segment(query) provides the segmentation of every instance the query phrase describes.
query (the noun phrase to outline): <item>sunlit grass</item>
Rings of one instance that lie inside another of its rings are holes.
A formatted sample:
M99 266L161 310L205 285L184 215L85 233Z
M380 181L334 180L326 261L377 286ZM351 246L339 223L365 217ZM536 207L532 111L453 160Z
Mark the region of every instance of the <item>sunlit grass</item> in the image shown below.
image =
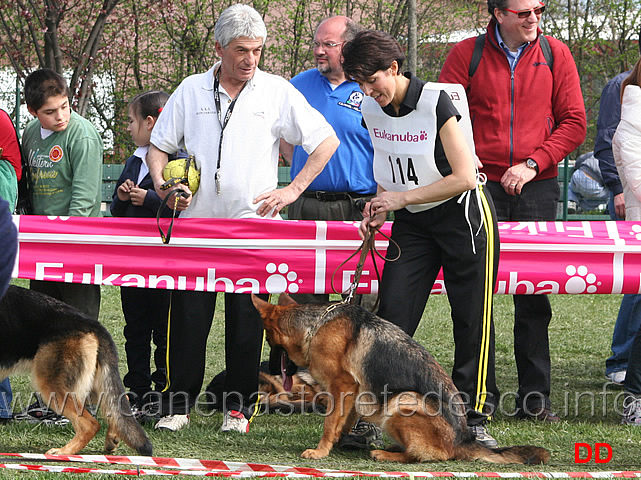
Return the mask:
M496 358L498 384L506 400L489 429L501 445L533 444L551 449L553 459L547 466L499 466L482 463L450 462L425 465L384 464L372 462L365 452L335 450L324 460L312 461L300 459L300 453L306 448L315 446L322 433L322 417L310 414L287 416L273 414L260 416L252 424L250 433L246 435L223 434L218 431L223 418L220 413L205 416L192 414L190 427L177 433L157 432L150 426L145 427L154 445L154 456L180 457L367 471L448 471L463 472L486 471L548 471L637 470L641 468L641 428L620 426L620 388L605 385L604 361L610 354L610 340L621 297L617 295L559 295L551 297L554 315L550 329L552 368L552 407L563 418L561 423L552 425L512 419L509 414L514 408L512 392L517 390L516 370L513 351L513 309L511 296L495 296ZM435 296L430 299L416 337L450 371L452 366L453 344L449 306L445 296ZM37 427L15 423L0 427L0 450L7 452L44 452L53 446L65 444L73 433L71 427ZM112 334L121 351L120 367L122 376L126 371L123 348L123 321L117 287L103 287L101 320ZM223 351L223 295L219 295L218 306L209 340L205 383L224 368ZM614 453L609 464L574 464L575 442L610 444ZM26 377L13 377L12 382L17 395L28 396L32 390ZM103 454L104 428L82 453ZM123 445L117 453L135 455L133 451ZM40 473L25 473L20 478L47 475ZM0 477L18 475L0 470Z

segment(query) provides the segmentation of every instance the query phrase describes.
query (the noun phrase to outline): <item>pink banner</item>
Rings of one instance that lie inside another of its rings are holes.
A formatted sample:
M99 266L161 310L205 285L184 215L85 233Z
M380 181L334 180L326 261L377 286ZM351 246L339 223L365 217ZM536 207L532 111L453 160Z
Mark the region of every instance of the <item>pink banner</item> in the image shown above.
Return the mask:
M69 282L207 291L281 293L332 293L331 277L337 290L345 291L352 282L359 255L340 266L361 245L356 222L322 222L251 219L176 219L170 245L162 244L155 219L13 216L19 231L19 250L13 277ZM603 293L641 293L641 222L574 221L570 222L500 222L501 253L496 293L543 293L556 294ZM369 258L361 276L358 292L376 293L378 286L374 267ZM387 248L387 241L380 235L376 243L381 253ZM446 293L441 276L432 293ZM379 271L383 269L384 261L377 259ZM390 223L383 230L389 234Z

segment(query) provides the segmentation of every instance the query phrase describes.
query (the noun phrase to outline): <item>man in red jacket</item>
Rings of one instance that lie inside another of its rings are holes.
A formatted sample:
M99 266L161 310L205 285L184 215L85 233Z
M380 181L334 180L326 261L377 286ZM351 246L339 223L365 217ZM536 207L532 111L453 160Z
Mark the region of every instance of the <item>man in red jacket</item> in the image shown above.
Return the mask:
M547 36L543 41L539 23L546 6L538 0L488 0L488 11L492 16L487 29L481 57L475 72L470 76L470 66L476 38L467 39L454 46L445 62L439 80L448 83L459 83L466 87L477 153L487 179L487 188L493 197L498 219L502 221L555 221L560 191L557 180L557 164L584 141L586 133L586 117L577 68L568 47L556 39ZM514 297L515 312L514 347L519 381L517 412L519 417L554 422L560 419L551 411L550 392L550 364L548 327L552 314L548 296L519 291ZM552 51L544 54L544 47Z

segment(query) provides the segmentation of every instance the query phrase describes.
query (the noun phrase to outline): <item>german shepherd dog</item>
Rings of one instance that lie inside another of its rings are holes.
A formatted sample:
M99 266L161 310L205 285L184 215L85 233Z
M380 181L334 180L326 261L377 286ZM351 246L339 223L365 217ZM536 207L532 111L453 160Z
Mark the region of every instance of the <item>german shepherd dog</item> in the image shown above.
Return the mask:
M82 450L100 429L100 423L85 409L85 402L91 401L99 405L108 425L105 443L106 452L113 453L122 437L125 443L142 455L148 456L152 454L152 445L144 431L131 414L131 408L119 375L117 349L110 335L102 325L69 305L43 294L12 285L0 302L0 379L14 373L30 373L34 384L44 402L55 411L69 419L75 431L73 439L63 447L49 449L47 454L72 455Z
M341 435L349 432L360 415L365 421L377 424L399 444L388 450L371 450L370 455L375 461L420 462L455 460L482 460L495 463L546 463L551 456L548 450L533 446L516 446L489 450L477 443L466 423L466 415L459 393L450 377L428 351L398 327L361 307L345 303L297 305L287 294L280 294L278 306L251 296L263 320L267 338L272 348L281 346L296 365L308 368L313 378L325 388L334 405L327 409L322 438L315 449L307 449L302 454L302 458L317 459L327 456Z

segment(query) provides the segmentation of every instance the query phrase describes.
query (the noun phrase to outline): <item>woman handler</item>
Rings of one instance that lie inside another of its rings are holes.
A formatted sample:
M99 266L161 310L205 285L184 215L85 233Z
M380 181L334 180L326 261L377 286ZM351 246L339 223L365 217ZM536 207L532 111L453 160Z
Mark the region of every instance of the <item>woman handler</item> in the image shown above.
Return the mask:
M446 92L422 81L410 73L400 73L405 56L398 42L389 34L378 31L363 31L343 46L343 67L346 75L358 82L366 96L362 104L363 119L369 131L374 148L374 175L378 185L377 194L365 208L361 231L363 235L368 228L382 225L388 212L395 211L388 258L395 258L400 253L399 261L386 263L381 281L379 315L397 325L411 336L416 331L438 272L442 268L453 321L455 355L452 377L465 402L469 424L478 442L488 447L497 447L497 442L487 431L485 424L495 409L499 395L494 373L494 330L492 316L493 295L499 256L499 239L492 200L482 187L483 179L476 168L474 155L458 124L460 116Z

